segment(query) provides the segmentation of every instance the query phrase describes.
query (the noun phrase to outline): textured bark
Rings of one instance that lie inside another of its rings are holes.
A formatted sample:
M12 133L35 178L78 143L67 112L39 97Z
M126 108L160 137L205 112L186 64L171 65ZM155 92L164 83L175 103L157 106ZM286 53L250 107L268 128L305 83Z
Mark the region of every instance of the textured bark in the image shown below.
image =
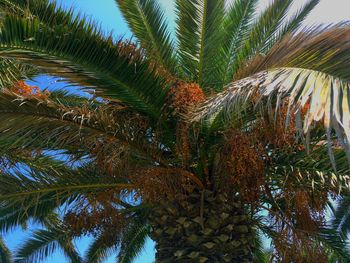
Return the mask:
M209 263L236 262L242 263L247 262L252 262L253 234L250 224L249 218L244 211L241 204L228 199L224 194L215 194L207 190L202 194L192 194L181 202L164 202L154 210L150 217L150 222L152 226L151 238L156 242L156 263L181 262L205 262Z

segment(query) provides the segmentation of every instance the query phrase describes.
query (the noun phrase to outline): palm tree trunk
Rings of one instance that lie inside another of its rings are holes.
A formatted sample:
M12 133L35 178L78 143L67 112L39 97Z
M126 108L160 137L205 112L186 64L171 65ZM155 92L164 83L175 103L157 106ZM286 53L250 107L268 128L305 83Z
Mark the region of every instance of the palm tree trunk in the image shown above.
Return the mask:
M156 243L156 263L181 262L209 262L207 263L237 262L241 263L248 262L252 262L252 253L253 233L249 222L249 218L245 213L241 203L236 201L229 200L225 194L216 194L207 190L200 194L198 193L189 195L181 202L164 202L154 210L150 218L152 229L151 237Z

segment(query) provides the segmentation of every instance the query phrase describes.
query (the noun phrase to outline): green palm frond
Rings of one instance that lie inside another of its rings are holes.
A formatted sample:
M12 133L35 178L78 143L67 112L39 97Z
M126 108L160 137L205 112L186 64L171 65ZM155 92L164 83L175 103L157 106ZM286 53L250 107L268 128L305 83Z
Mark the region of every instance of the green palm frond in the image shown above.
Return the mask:
M345 196L340 197L340 199L337 203L336 209L335 209L333 221L332 223L335 230L340 231L345 237L350 231L350 197L347 195L343 195Z
M181 0L176 1L177 25L178 53L181 65L189 80L197 82L205 89L209 87L214 87L221 83L217 83L222 75L221 65L216 63L222 58L221 42L222 36L222 23L224 15L224 1L219 0L207 1L193 0L189 1Z
M62 7L58 6L55 1L41 0L24 1L22 0L0 0L0 6L3 12L29 19L35 18L39 20L49 26L56 26L60 24L64 24L70 27L75 28L79 28L88 32L92 33L97 31L93 22L87 20L84 16L82 17L79 13L75 13L73 9L66 10ZM103 39L102 35L95 37L100 37L100 40L104 40Z
M115 233L113 237L110 232L107 239L106 234L107 233L103 233L96 237L89 246L85 256L86 260L86 262L91 263L100 263L102 262L115 253L118 249L120 238L119 233Z
M258 56L251 60L250 63L241 68L236 77L239 79L247 77L264 70L275 69L281 67L294 67L319 71L345 80L350 80L350 75L347 69L350 57L349 46L349 34L348 36L349 27L345 25L334 26L336 27L310 29L309 31L305 31L295 35L289 35L279 42L264 56Z
M316 138L310 143L311 145L309 152L303 150L291 152L287 154L282 152L274 152L272 157L272 168L276 174L283 174L282 170L289 171L297 171L306 175L308 174L314 179L318 178L324 182L324 177L322 180L322 177L326 176L330 177L335 176L334 180L339 177L339 180L342 180L343 187L346 187L346 180L350 174L350 170L345 152L340 149L333 149L333 153L334 161L336 165L338 173L334 174L333 166L329 159L327 155L328 151L328 147L325 143L320 146L320 139ZM324 138L324 142L327 140ZM316 176L311 176L312 174Z
M11 59L1 58L0 56L0 88L7 88L13 85L20 80L31 77L36 73L36 69L33 67L19 62L15 60Z
M269 166L266 170L266 176L267 180L266 185L270 189L274 189L271 195L266 195L263 199L266 204L277 207L279 193L286 191L286 185L293 185L293 189L298 189L294 191L305 191L314 195L317 196L324 191L330 191L341 195L347 192L349 187L349 177L350 171L348 161L344 151L338 149L333 151L333 164L328 155L328 147L325 145L319 147L316 143L309 153L303 150L292 152L289 154L272 153ZM335 221L333 225L336 225ZM336 172L334 167L336 167Z
M137 256L143 248L147 237L149 232L149 227L147 223L140 216L136 211L136 215L133 211L133 216L129 218L127 223L120 228L121 229L116 228L114 232L108 231L102 231L93 241L86 252L86 257L85 255L86 262L93 263L98 263L102 262L112 255L116 253L117 255L117 262L123 263L132 262ZM126 209L126 211L130 209Z
M136 0L116 0L116 1L126 20L131 30L147 53L150 58L156 63L160 63L161 67L175 77L177 70L177 62L175 58L173 43L164 14L159 4L154 0L148 0L144 1Z
M56 24L46 24L37 18L29 19L7 13L1 24L0 43L0 55L11 57L26 61L30 64L34 64L50 74L66 77L71 81L89 87L93 87L104 91L103 95L121 100L133 109L146 114L153 118L158 119L162 107L164 103L166 89L162 80L156 76L149 63L141 58L137 58L133 52L129 53L125 51L129 47L121 42L111 42L110 39L104 38L100 32L91 29L90 25L83 19L79 20L70 15L62 25Z
M38 230L33 233L31 238L25 241L17 251L16 254L15 262L22 263L30 263L41 262L56 251L61 250L70 262L78 263L83 262L77 251L75 249L71 237L63 227L64 226L55 226L57 227L47 230Z
M2 10L2 12L8 12L17 13L23 15L26 13L26 8L24 5L24 1L23 1L1 0L0 2L0 6Z
M325 227L321 229L320 229L318 234L317 237L317 242L319 242L329 256L330 260L331 258L336 259L336 262L349 262L350 258L350 253L347 247L347 245L344 239L341 235L331 228Z
M1 237L0 240L0 259L1 263L11 263L12 261L12 254L6 245L3 239Z
M87 261L85 262L94 263L98 263L102 262L115 253L117 249L117 243L113 244L109 246L106 245L105 240L102 239L105 237L101 236L103 237L99 237L96 239L94 241L89 247L87 253L87 257L86 255ZM110 239L110 241L116 241L111 239Z
M22 174L8 175L3 174L1 180L4 185L1 189L2 195L0 199L7 203L19 203L19 200L36 197L45 200L45 194L47 200L52 199L48 197L53 194L53 198L66 200L67 197L81 194L96 189L109 189L113 188L126 189L130 187L130 184L124 183L124 184L114 180L106 181L106 178L96 178L94 175L89 177L85 174L74 175L74 181L67 184L69 177L62 176L58 179L53 176L50 177L32 172L27 177ZM30 179L29 177L36 177L35 180ZM53 170L49 172L53 174Z
M315 7L319 4L320 0L310 0L302 6L290 19L283 24L282 28L280 28L274 39L269 42L266 50L269 50L273 45L284 37L288 34L293 32L299 29L302 23L305 19Z
M133 220L136 222L130 223L128 227L124 233L121 241L120 250L118 254L118 262L123 263L132 263L134 259L138 256L144 247L146 241L149 233L150 229L149 225L145 224L145 222L137 222L137 220Z
M224 84L226 84L232 80L233 76L233 64L235 60L235 57L242 45L251 28L251 26L256 10L257 0L237 0L230 5L225 17L224 24L224 36L223 40L224 46L224 55L225 61L224 70L225 68L223 79L224 77Z
M36 157L39 158L44 158L45 162L41 161L37 162L33 165L33 161L23 163L30 167L26 169L22 164L17 167L12 167L9 171L3 172L0 178L1 183L0 192L0 229L6 231L24 223L33 218L41 222L44 218L49 216L54 210L64 205L68 205L89 193L105 191L109 189L118 189L121 191L130 187L130 185L125 183L118 178L99 174L96 170L88 167L84 167L72 169L63 164L62 162L45 157Z
M266 51L265 47L269 44L269 41L273 40L274 35L277 33L287 13L287 12L293 1L291 0L275 0L260 16L252 27L244 42L240 51L237 55L233 67L233 73L237 72L244 62L252 56Z
M30 218L41 221L40 220L53 213L51 212L60 204L50 198L49 190L46 192L41 192L32 185L35 179L29 178L32 174L35 175L35 168L31 169L19 165L19 167L12 166L8 168L4 167L0 167L3 169L1 176L1 180L5 183L0 191L3 196L0 202L0 227L2 231L7 231L17 226L25 224ZM44 178L46 173L51 173L50 175L53 177L61 172L68 170L63 164L48 158L44 158L46 162L38 165L36 161L25 162L29 166L37 167L39 166L43 168L41 174ZM42 178L43 183L36 182L38 187L41 183L41 187L45 186L44 180L46 179ZM51 192L51 196L55 196L55 190ZM52 179L45 182L47 186ZM34 191L30 192L30 187ZM39 200L40 196L44 199Z
M263 246L263 238L265 238L261 235L262 234L257 232L255 235L254 244L255 249L254 250L254 262L259 263L267 263L271 262L271 252L265 250Z
M40 149L51 147L51 149L70 149L74 146L76 150L87 150L95 145L97 138L112 140L108 147L115 147L115 149L124 150L133 148L140 155L149 158L151 154L148 149L143 146L141 142L150 145L143 131L137 126L141 124L140 119L131 112L123 110L114 110L107 105L89 104L80 99L74 100L74 96L66 97L68 96L52 95L52 99L43 100L41 99L23 97L9 92L4 92L0 94L0 110L2 117L0 121L1 125L1 141L5 143L7 142L14 147L31 147L34 145ZM70 107L64 103L74 102L86 106L76 107Z

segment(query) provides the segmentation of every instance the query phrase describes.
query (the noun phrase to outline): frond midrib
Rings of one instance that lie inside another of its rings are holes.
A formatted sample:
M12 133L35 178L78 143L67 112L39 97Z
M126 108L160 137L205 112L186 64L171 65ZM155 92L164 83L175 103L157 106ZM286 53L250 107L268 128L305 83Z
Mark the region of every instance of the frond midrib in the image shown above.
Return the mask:
M69 186L65 185L50 188L34 190L32 191L25 191L12 194L1 194L0 196L0 200L5 200L11 198L20 197L39 194L54 192L62 191L67 192L74 190L84 189L103 188L114 188L127 189L133 186L132 185L132 184L109 183L111 184L95 184L77 185L73 185Z
M234 59L232 59L229 55L233 53L235 45L234 41L229 41L231 42L229 48L228 53L228 57L226 61L226 65L224 68L224 84L225 84L234 76L230 76L229 73L231 70L232 72L231 68L234 64ZM244 23L241 22L248 22L244 20L239 23L239 27L235 29L235 37L234 35L235 39L239 33L242 29ZM249 4L247 4L244 10L244 14L241 16L246 18L247 15L250 7Z
M164 160L161 160L161 157L156 154L149 153L145 147L143 147L136 142L131 140L126 139L114 132L111 134L103 128L99 129L97 125L89 125L89 122L79 122L66 118L62 117L62 114L59 114L59 109L57 109L57 114L51 113L53 114L44 113L36 111L37 112L21 111L17 111L13 109L0 109L0 113L5 114L10 114L22 116L36 117L41 118L46 118L50 120L54 119L55 120L70 125L74 125L80 129L83 127L93 131L99 134L103 133L109 138L116 140L123 145L132 149L136 152L140 153L143 157L148 158L155 161L165 165ZM0 101L1 104L1 98Z
M141 18L144 23L146 27L146 30L151 39L152 44L156 47L157 50L156 51L152 50L151 53L153 54L155 53L157 57L158 60L162 62L160 63L164 66L163 67L167 69L168 64L159 52L161 50L162 50L160 45L158 45L158 43L154 37L152 30L149 24L148 22L147 24L147 20L144 13L140 7L140 5L139 1L136 1L136 5L138 10L141 15Z
M153 106L149 105L146 104L144 99L138 94L133 90L129 88L127 84L115 78L109 74L99 72L99 78L97 78L93 77L94 80L103 79L109 79L113 81L111 82L121 86L130 93L136 98L138 98L138 102L144 103L148 106L144 106L143 110L147 109L147 108L151 110L151 114L150 114L152 118L157 119L158 117L158 113L157 109L153 108ZM21 51L22 50L32 53L32 51L35 55L44 60L46 60L47 59L34 48L31 49L27 47L21 47ZM83 67L79 67L84 71L83 76L90 78L92 77L87 74L88 70L87 71L85 70L92 67L89 66L83 65ZM64 69L68 67L71 71L72 72L65 72L62 74L76 74L75 70L69 65L63 65ZM6 54L17 59L21 59L26 61L26 58L16 56L15 52L14 53L10 52L11 53L5 52L5 54ZM1 48L6 47L15 51L19 48L17 45L17 47L13 47L10 45L5 45L1 44L0 46ZM60 57L64 59L59 62L62 62L70 64L66 57ZM58 63L55 60L48 62L51 63L56 63L61 67L63 66ZM29 55L27 58L28 60L33 61L33 58ZM94 85L93 84L94 87L99 88L98 86ZM53 55L47 54L47 56L51 56ZM59 54L55 54L55 56L59 56ZM1 55L2 51L0 51ZM15 54L14 56L11 55ZM72 61L72 58L68 58L71 59Z
M198 83L202 83L203 74L204 62L204 56L205 42L206 26L207 12L207 8L208 0L203 0L203 11L201 28L200 41L200 45L198 61Z

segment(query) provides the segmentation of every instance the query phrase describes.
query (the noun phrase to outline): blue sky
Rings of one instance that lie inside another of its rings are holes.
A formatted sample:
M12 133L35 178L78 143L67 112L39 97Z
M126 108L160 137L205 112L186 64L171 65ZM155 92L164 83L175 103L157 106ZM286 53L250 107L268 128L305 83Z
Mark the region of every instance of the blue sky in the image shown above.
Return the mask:
M98 23L106 33L112 31L115 37L131 37L131 34L116 5L114 0L58 0L58 2L68 8L73 7L74 9L83 13ZM349 6L350 8L350 0L321 0L319 5L310 15L306 20L304 24L306 26L322 23L334 23L350 19ZM6 242L13 251L23 240L29 236L30 230L35 229L36 225L32 225L29 230L24 232L18 229L9 234L4 237ZM148 240L145 250L134 263L150 263L154 261L154 243ZM174 33L174 0L159 0L160 5L164 8L167 17L170 23L170 28ZM42 87L61 88L64 84L57 83L54 79L44 76L37 79L38 85ZM51 263L64 263L66 261L61 253L56 253L49 258L44 262ZM87 249L89 238L84 238L76 242L81 254ZM291 13L299 8L306 0L296 0ZM263 9L272 0L261 0L258 8ZM116 262L115 256L111 256L106 262Z

